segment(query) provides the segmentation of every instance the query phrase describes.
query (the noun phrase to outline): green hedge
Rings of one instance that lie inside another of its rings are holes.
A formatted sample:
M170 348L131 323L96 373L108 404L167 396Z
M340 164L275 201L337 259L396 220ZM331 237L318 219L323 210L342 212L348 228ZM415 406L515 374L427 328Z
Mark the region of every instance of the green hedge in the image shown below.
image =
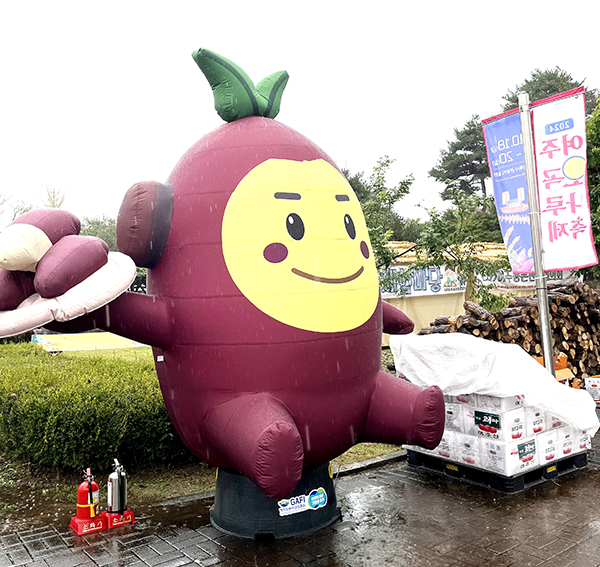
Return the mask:
M176 433L165 408L152 360L126 360L116 357L97 355L82 358L65 355L51 355L38 346L32 344L0 345L0 448L10 457L36 464L53 466L65 471L78 471L89 466L98 472L110 469L114 458L129 467L144 467L157 463L179 463L193 458Z

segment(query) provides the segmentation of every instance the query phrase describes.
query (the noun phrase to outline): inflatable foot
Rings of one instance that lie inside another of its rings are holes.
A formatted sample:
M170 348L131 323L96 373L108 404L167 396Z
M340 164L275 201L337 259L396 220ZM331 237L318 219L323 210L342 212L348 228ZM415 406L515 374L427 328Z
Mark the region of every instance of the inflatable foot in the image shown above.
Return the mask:
M288 411L277 399L265 394L250 394L235 398L216 407L206 418L204 436L217 451L236 469L255 483L267 496L278 499L289 496L302 476L303 458L304 454L302 440L294 422Z
M413 414L413 427L414 437L410 443L429 449L435 448L439 443L443 434L443 429L445 409L443 394L441 390L438 386L430 386L422 391L417 397ZM441 421L442 427L439 426Z
M289 496L297 485L302 473L302 465L303 447L301 438L294 424L287 422L280 421L272 424L263 431L256 450L256 482L263 492L268 496L279 499Z
M445 406L442 392L438 386L432 386L426 389L380 371L377 376L376 388L372 395L369 413L364 433L361 437L361 441L390 443L395 444L414 444L433 449L439 442L443 434L445 422Z

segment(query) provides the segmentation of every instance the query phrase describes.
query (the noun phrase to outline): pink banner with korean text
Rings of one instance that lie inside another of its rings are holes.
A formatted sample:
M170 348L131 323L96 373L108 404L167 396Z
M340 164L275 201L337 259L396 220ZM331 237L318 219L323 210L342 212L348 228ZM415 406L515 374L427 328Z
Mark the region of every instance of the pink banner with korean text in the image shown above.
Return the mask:
M542 245L544 252L544 271L573 270L598 264L592 233L587 178L584 87L581 87L531 104L540 215ZM526 274L534 272L523 148L519 110L516 109L482 121L498 216L513 273Z
M591 226L590 207L587 183L587 174L584 88L579 88L536 103L532 115L541 227L544 253L544 267L546 271L588 267L598 263Z

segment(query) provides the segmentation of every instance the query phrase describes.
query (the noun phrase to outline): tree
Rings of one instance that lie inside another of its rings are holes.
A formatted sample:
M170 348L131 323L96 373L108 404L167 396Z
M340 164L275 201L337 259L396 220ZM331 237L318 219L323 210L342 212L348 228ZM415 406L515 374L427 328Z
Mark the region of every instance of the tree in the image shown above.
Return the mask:
M10 222L10 217L9 204L8 206L9 200L9 195L0 194L0 216L1 222L0 226L3 226L5 222Z
M587 171L592 227L597 254L600 259L600 100L598 105L586 123L587 139ZM600 279L600 267L597 265L586 269L582 272L590 274L597 280Z
M590 199L594 194L594 203L595 207L600 207L600 100L598 105L586 123L587 135L587 162L588 184L590 195ZM600 213L597 209L595 213Z
M489 206L489 201L477 195L468 195L457 185L448 188L449 197L453 204L453 208L451 230L449 224L449 215L433 209L428 209L429 219L417 243L417 253L418 262L412 265L410 270L415 271L423 268L445 266L455 271L460 281L466 285L465 295L467 300L475 300L487 309L496 310L501 307L505 298L491 294L491 286L483 285L475 275L489 276L494 275L501 269L511 269L507 258L489 261L478 258L478 254L484 247L472 221L474 214Z
M485 180L489 175L489 169L483 132L479 115L473 115L461 130L454 128L455 140L448 142L447 150L441 150L437 165L429 171L429 176L444 184L446 188L440 194L443 200L451 200L451 190L457 182L461 190L469 196L480 192L484 196L486 195Z
M401 241L416 242L420 235L424 227L424 223L417 219L406 218L396 214L392 227L392 231L391 240L396 241Z
M508 90L502 99L506 101L503 106L503 112L518 107L518 92L528 92L531 102L537 101L578 87L582 85L584 81L577 81L567 72L558 67L542 71L536 68L531 74L530 78L525 80L521 84L516 86L514 91ZM585 89L586 107L586 116L590 117L595 107L599 93L597 89Z
M477 197L473 200L479 202L479 208L474 208L467 218L463 219L459 218L460 210L456 207L452 207L445 211L442 216L449 233L454 233L459 227L477 242L492 242L503 243L503 238L502 233L498 219L493 197Z
M147 290L147 269L142 267L136 267L136 276L134 280L131 284L129 290L138 293L146 294Z
M26 204L22 201L16 200L9 195L4 194L0 194L0 228L1 228L9 224L21 215L32 209L31 205Z
M61 208L65 200L65 196L63 192L59 189L48 187L46 190L46 194L45 199L41 202L45 207L54 208Z
M102 239L108 246L110 251L118 251L116 239L116 220L105 215L98 217L84 217L81 223L81 228L80 235L95 236Z
M347 169L342 171L355 192L361 204L374 253L378 270L389 267L394 258L394 253L386 245L389 241L393 233L393 227L398 217L392 208L400 199L409 193L413 178L410 176L401 181L394 187L389 187L386 178L389 168L394 161L387 156L378 159L368 180L365 180L363 172L352 175Z
M484 180L490 175L482 127L478 115L473 115L463 128L454 130L455 139L448 142L447 149L441 150L437 165L429 171L429 176L444 184L445 188L441 193L442 199L451 200L449 190L456 182L467 195L476 194L486 195ZM528 93L532 102L570 90L581 85L583 81L574 80L570 74L558 67L543 71L535 68L530 77L515 87L514 91L509 90L503 97L503 112L518 107L518 93L524 91ZM586 89L586 115L591 116L600 92L596 89Z

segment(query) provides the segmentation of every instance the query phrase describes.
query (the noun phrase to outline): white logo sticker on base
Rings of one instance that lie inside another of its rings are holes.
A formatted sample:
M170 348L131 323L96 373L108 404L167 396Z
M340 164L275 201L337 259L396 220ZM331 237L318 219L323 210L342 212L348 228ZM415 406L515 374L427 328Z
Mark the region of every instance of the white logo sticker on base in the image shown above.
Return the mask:
M315 510L324 507L327 503L327 492L321 487L311 491L309 495L300 495L294 496L289 499L283 499L278 502L280 516L286 516L310 510Z

